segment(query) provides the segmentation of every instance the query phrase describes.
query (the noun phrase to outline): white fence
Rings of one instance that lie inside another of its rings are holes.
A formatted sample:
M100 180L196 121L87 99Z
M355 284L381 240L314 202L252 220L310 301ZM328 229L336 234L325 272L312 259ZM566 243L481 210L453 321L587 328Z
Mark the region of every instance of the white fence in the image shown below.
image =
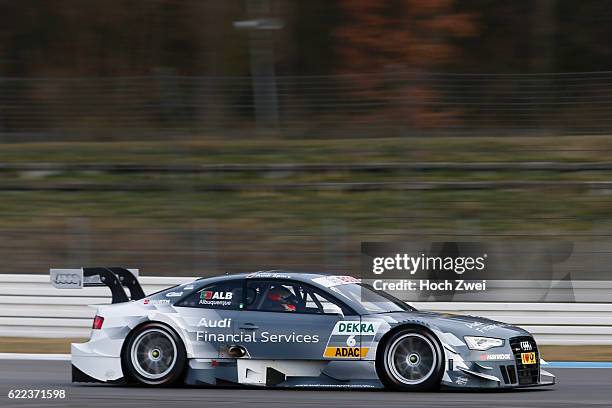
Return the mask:
M0 275L0 336L49 338L54 337L88 337L95 309L87 305L110 303L109 290L104 287L87 288L80 290L58 290L51 286L48 275ZM482 316L521 326L533 333L540 344L612 344L612 304L598 303L512 303L490 302L424 302L412 304L419 309L441 311ZM145 277L139 279L146 293L151 293L172 285L189 281L194 278L158 277Z

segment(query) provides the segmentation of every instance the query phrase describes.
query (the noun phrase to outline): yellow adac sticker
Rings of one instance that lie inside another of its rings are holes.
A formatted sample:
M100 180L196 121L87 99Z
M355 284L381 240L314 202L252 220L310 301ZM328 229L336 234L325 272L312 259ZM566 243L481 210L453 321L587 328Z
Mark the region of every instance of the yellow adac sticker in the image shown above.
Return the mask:
M324 357L329 358L361 358L366 356L368 352L369 348L365 347L326 347L324 354Z

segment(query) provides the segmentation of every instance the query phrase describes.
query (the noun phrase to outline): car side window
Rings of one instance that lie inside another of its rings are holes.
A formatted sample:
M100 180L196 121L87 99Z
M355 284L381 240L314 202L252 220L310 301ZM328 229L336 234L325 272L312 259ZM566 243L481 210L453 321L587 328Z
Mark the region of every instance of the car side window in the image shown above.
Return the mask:
M231 281L225 281L207 285L200 289L195 291L176 304L176 306L201 308L210 309L234 310L243 308L242 298L243 294L243 280L233 280Z
M336 301L332 300L327 296L316 289L307 285L296 282L292 282L273 280L247 280L246 299L245 309L250 310L277 312L287 312L313 314L325 314L329 308L325 306L332 304L336 305L341 309L345 308Z

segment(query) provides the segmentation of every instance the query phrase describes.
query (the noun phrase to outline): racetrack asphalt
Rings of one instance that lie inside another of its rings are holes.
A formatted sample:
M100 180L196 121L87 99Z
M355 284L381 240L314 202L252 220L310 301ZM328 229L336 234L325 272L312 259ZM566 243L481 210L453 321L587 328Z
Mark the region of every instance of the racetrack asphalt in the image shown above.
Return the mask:
M599 368L591 369L577 369L569 368L547 369L557 375L558 384L551 387L489 392L468 392L446 391L431 393L404 393L387 391L335 390L293 390L181 387L160 389L154 388L116 386L101 384L71 384L70 379L70 361L30 361L4 360L0 363L0 407L6 408L13 407L145 407L149 408L169 406L178 407L251 408L264 407L268 408L351 407L389 408L396 407L514 407L521 408L544 407L612 407L612 369ZM66 391L66 399L9 399L9 390L62 389Z

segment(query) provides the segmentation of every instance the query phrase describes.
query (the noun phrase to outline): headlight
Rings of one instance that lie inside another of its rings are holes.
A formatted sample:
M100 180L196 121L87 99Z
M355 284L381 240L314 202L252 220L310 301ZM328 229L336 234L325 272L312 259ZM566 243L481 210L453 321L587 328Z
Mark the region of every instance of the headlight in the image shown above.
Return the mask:
M495 347L504 346L504 340L495 338L483 337L469 336L465 336L464 339L467 344L469 349L483 351Z

